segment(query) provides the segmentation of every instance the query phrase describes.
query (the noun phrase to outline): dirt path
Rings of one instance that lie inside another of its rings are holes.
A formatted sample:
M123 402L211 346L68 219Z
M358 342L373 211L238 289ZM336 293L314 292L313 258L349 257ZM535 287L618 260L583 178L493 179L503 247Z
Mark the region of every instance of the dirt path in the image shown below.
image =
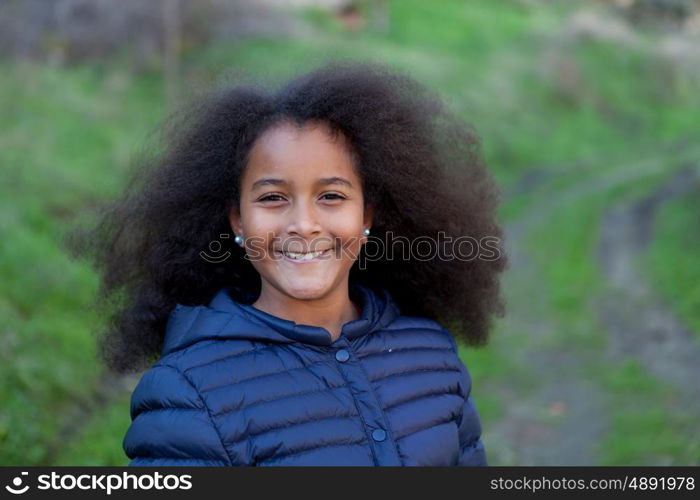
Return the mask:
M527 243L528 236L548 221L548 216L567 204L581 202L586 196L661 172L665 162L648 161L615 168L604 175L588 179L560 192L549 187L556 175L549 172L529 173L508 196L530 196L533 201L520 217L505 225L506 246L511 258L511 268L503 281L509 312L492 344L506 356L512 357L512 344L523 345L517 356L526 362L527 377L521 380L485 384L481 391L494 391L503 405L504 417L485 431L490 463L497 465L595 465L600 463L599 447L609 426L609 399L604 389L596 384L590 370L600 361L598 352L567 349L551 339L565 335L561 330L567 326L554 323L547 281L541 278L531 251L542 251ZM686 386L685 411L696 411L700 386L686 383L690 375L697 374L700 361L698 350L674 316L651 295L643 275L632 264L635 257L651 239L651 219L653 212L661 203L682 192L680 186L690 185L690 174L681 172L644 200L625 200L604 216L599 258L604 274L611 283L611 293L599 298L600 319L611 341L610 362L621 359L623 353L641 360L655 376Z
M601 268L607 279L608 291L600 297L598 309L611 339L609 357L616 360L632 357L640 361L657 377L673 384L682 393L685 409L696 412L700 417L700 386L697 382L700 375L700 346L691 336L689 331L662 302L645 275L644 270L636 265L637 259L647 248L652 239L654 212L666 201L685 193L700 181L700 169L687 168L678 172L649 196L639 200L624 201L607 212L601 227L601 237L598 255Z
M585 375L586 356L579 352L550 346L551 340L561 334L550 309L548 283L542 279L532 254L533 250L525 240L539 225L546 222L547 213L560 201L541 187L549 180L546 176L531 177L527 190L538 200L521 217L505 225L506 248L512 261L503 283L508 312L497 335L493 335L493 345L507 357L515 357L525 361L526 379L484 384L480 391L493 392L503 404L504 417L484 431L490 464L497 465L590 465L598 463L596 444L607 428L605 399L595 384L588 381ZM519 352L513 356L512 345L518 345Z

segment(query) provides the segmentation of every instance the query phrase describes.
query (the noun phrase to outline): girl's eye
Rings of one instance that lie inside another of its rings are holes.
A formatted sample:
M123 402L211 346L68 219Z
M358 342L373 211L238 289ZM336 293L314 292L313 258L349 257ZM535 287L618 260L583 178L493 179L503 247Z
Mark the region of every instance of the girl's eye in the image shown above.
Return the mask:
M284 201L283 195L275 194L269 194L259 198L259 202L271 202ZM335 193L325 193L320 197L327 200L342 200L346 198L339 194Z
M324 193L326 194L322 195L322 198L329 196L332 198L325 198L328 199L341 199L339 200L345 199L343 196L336 193Z
M282 199L281 195L277 194L270 194L260 198L259 201L281 201Z

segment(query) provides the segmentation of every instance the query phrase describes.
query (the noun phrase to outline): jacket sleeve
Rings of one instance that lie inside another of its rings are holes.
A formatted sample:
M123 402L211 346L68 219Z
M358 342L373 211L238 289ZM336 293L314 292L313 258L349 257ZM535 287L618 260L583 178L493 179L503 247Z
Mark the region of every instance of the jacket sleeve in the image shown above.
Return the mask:
M481 435L481 429L480 420L473 400L470 394L466 400L459 425L460 447L460 454L458 466L488 466L485 449Z
M157 364L144 374L131 396L131 414L132 422L123 439L123 448L127 456L131 459L130 466L222 466L233 465L225 449L221 438L199 393L180 370L173 366Z
M472 380L468 369L459 358L457 345L453 337L448 333L451 339L460 369L460 386L461 392L465 399L460 416L457 420L460 450L460 454L457 466L488 466L487 457L483 441L481 436L482 430L477 408L471 393L472 385Z

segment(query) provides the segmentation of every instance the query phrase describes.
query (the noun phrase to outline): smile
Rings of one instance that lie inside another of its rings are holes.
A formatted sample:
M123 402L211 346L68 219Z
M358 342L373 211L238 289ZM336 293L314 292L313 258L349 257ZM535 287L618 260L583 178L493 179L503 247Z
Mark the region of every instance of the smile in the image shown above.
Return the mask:
M330 254L331 248L320 251L304 253L292 252L277 252L280 254L287 260L298 262L303 262L318 261L320 257Z

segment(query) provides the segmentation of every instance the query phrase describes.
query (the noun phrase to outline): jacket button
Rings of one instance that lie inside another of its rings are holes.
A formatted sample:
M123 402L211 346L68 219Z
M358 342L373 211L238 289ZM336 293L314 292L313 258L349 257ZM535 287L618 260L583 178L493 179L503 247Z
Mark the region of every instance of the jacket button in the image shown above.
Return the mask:
M340 362L344 362L348 360L350 356L348 351L344 349L342 349L337 351L335 355L336 359Z
M375 429L372 433L372 438L376 441L380 442L385 440L386 438L386 432L382 429Z

